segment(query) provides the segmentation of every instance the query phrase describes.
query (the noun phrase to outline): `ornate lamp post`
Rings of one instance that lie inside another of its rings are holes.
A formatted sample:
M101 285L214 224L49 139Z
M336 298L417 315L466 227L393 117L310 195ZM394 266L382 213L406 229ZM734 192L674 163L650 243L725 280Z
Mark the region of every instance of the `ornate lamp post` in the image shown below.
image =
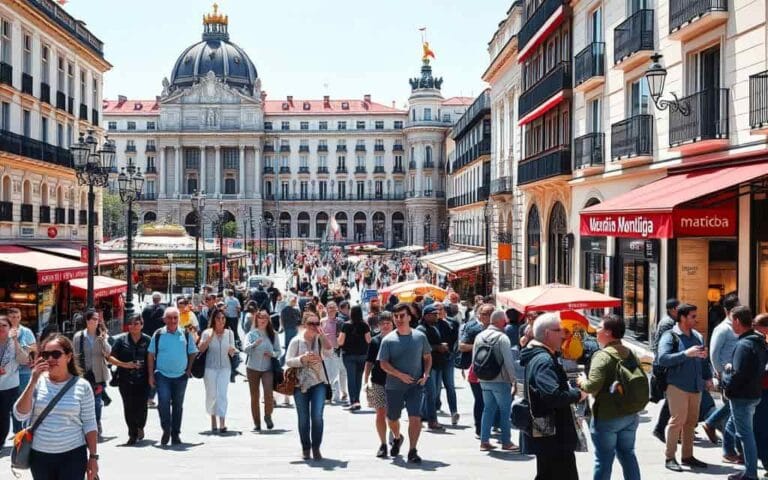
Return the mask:
M413 228L414 220L412 216L409 216L407 220L408 228L408 244L411 245L413 244Z
M490 295L489 289L490 285L488 278L490 274L490 250L491 252L490 238L492 214L492 206L488 200L486 200L483 211L485 222L485 264L484 287L485 295Z
M221 294L224 289L224 273L225 265L223 249L223 237L224 217L223 204L221 201L219 204L218 227L219 225L219 243L220 265L220 270L218 286L218 290Z
M144 183L144 178L139 169L134 164L132 159L129 159L127 168L123 169L118 176L118 190L120 198L123 203L127 203L128 207L127 232L126 236L127 240L127 266L126 271L127 281L126 302L124 312L124 320L132 318L133 312L133 289L132 248L133 226L133 202L139 198L142 192Z
M199 240L201 235L203 210L204 210L206 197L204 192L195 190L191 200L193 210L196 212L196 230L195 241L196 239L195 248L195 266L196 270L195 275L194 293L200 293L201 284L200 279L199 245Z
M105 136L104 144L99 148L97 139L93 136L95 130L89 129L86 136L81 132L78 141L70 147L78 182L81 186L88 185L88 264L86 308L94 308L95 242L94 238L95 216L95 198L94 187L101 188L107 186L110 173L114 170L115 160L115 145Z
M447 236L448 228L448 223L447 219L443 219L440 223L441 239L441 243L443 248L447 248L448 244L447 240L448 234Z
M264 217L263 219L263 223L267 230L267 249L269 249L269 239L270 233L275 224L274 219L271 217ZM276 231L275 233L275 246L276 244ZM268 267L267 274L269 274L269 265Z
M667 70L660 64L661 54L656 53L650 57L653 62L644 75L648 84L650 95L657 109L662 110L668 109L671 111L676 111L685 116L690 116L690 104L686 101L681 102L673 91L669 94L674 98L670 100L661 99L667 74Z

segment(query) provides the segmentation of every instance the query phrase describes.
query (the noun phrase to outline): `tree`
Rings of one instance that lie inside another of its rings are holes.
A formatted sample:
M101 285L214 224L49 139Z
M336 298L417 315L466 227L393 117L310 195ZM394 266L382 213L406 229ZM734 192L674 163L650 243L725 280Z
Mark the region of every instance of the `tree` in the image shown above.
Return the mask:
M102 212L101 219L103 231L103 235L107 238L114 238L124 236L126 232L127 209L127 205L122 202L118 194L109 192L103 189L102 198Z
M231 221L224 223L222 236L226 238L237 238L238 227L236 221Z

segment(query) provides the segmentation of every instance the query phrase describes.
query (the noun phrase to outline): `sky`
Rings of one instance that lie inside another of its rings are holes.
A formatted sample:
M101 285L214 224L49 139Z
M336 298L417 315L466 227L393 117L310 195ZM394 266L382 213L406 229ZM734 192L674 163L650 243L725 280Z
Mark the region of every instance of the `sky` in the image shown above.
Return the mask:
M362 99L364 94L371 94L373 101L403 106L410 93L409 78L419 75L422 49L420 27L427 27L426 34L436 58L432 63L434 75L443 77L443 96L477 96L487 86L480 77L490 63L486 46L513 0L286 0L274 1L252 0L218 0L219 11L229 16L229 39L244 49L254 63L269 99L282 99L291 94L297 99L322 97ZM104 99L115 99L120 94L132 99L151 99L160 94L162 77L169 77L174 63L183 50L202 38L202 15L211 11L213 0L68 0L64 8L77 19L84 21L91 32L105 43L105 57L114 66L104 77Z

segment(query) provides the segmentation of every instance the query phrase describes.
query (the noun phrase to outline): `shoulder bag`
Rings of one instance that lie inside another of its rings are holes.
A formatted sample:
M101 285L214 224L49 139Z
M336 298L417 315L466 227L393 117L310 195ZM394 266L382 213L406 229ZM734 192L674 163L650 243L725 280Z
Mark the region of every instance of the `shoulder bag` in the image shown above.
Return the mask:
M31 426L18 432L14 437L13 442L13 448L11 454L11 465L13 469L30 469L30 457L34 432L61 399L67 392L77 381L79 377L73 376L51 401L41 413Z

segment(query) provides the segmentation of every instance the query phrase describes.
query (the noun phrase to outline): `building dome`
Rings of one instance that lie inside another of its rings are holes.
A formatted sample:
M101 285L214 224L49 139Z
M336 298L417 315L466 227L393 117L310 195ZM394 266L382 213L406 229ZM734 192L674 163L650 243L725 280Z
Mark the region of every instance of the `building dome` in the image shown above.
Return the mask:
M171 88L187 87L202 79L211 70L217 77L229 85L236 88L246 88L249 93L253 94L253 87L257 77L257 72L253 63L245 52L239 47L229 41L228 26L228 16L223 15L218 12L218 5L214 4L213 13L203 16L204 31L202 37L202 41L192 45L184 50L175 63L170 80Z

